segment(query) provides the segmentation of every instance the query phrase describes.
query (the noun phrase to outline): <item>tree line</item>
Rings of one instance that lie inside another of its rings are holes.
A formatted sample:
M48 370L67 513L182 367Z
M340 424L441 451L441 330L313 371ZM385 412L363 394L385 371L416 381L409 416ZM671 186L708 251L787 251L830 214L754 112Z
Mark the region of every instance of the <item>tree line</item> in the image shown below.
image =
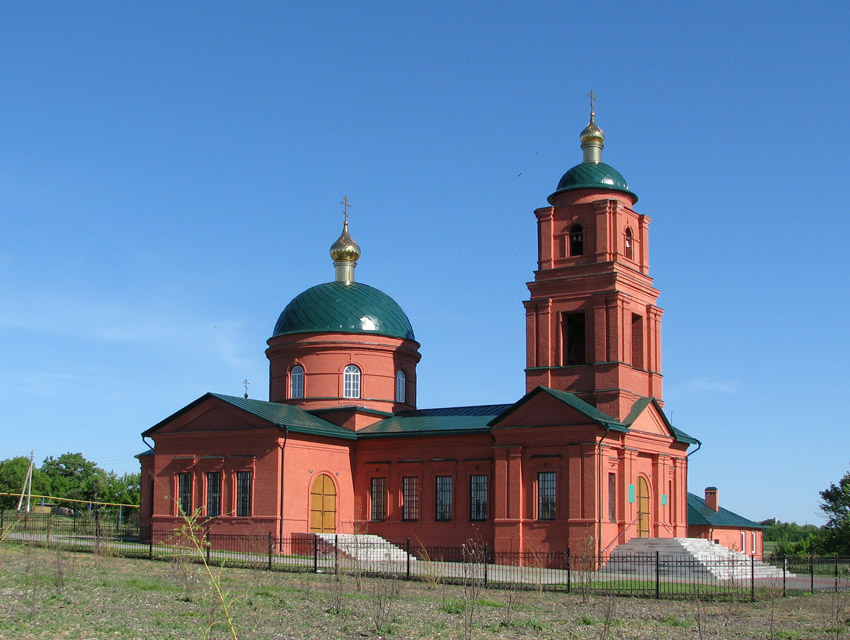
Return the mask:
M765 526L764 540L777 543L773 552L775 556L818 555L831 555L836 554L843 557L850 557L850 473L846 473L837 483L833 483L826 489L820 492L820 509L827 518L827 523L820 527L808 524L786 523L772 518L759 523Z
M33 466L31 494L50 496L55 498L88 502L118 503L138 505L140 498L140 473L125 473L121 475L102 469L94 462L88 460L80 453L67 452L56 458L49 456L38 466ZM0 493L21 493L31 460L23 455L0 461ZM0 509L15 509L18 503L18 497L0 495ZM61 506L78 509L83 507L78 503L63 503L59 500L53 501ZM35 502L42 502L39 497Z

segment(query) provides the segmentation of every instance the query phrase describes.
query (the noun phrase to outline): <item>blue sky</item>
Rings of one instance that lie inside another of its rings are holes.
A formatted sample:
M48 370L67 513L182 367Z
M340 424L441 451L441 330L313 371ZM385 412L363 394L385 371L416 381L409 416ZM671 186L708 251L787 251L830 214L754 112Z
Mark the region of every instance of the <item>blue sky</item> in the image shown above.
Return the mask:
M536 258L535 208L543 206L563 173L582 159L577 136L588 120L588 89L597 94L597 120L607 135L604 160L621 171L640 198L636 209L651 217L651 273L661 294L666 409L676 425L705 443L690 460L690 490L717 485L723 505L753 519L773 518L820 523L817 493L848 471L847 388L849 235L847 203L850 84L850 6L845 3L454 3L2 3L0 13L0 457L80 451L109 470L135 471L141 432L207 391L241 395L246 377L252 398L268 398L265 343L281 310L299 291L334 277L328 249L340 231L342 196L351 199L351 232L363 250L356 277L391 294L408 313L422 347L418 400L425 407L516 401L524 391L524 310Z

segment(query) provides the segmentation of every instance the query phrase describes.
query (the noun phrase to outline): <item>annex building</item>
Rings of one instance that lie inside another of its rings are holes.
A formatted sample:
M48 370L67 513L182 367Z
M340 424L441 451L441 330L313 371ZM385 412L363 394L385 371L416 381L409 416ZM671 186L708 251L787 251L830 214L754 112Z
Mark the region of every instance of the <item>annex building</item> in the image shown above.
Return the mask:
M495 551L561 551L571 546L603 553L636 537L688 537L687 452L699 441L671 424L664 412L661 367L661 311L649 271L649 218L634 209L637 199L618 170L602 162L604 135L592 116L580 136L583 160L564 174L544 208L536 209L537 261L525 306L527 356L525 394L504 404L423 409L416 403L419 349L409 317L389 295L354 278L361 250L350 234L347 216L340 236L331 248L335 279L304 290L283 309L268 340L269 402L209 392L143 433L154 445L139 457L142 466L141 525L168 531L181 523L180 514L199 511L216 533L269 533L282 538L296 534L368 531L394 542L412 538L426 545L457 545L475 536ZM719 528L733 526L733 541L752 522L720 518ZM715 536L708 524L694 535ZM747 551L760 554L760 541ZM712 518L703 500L704 520Z

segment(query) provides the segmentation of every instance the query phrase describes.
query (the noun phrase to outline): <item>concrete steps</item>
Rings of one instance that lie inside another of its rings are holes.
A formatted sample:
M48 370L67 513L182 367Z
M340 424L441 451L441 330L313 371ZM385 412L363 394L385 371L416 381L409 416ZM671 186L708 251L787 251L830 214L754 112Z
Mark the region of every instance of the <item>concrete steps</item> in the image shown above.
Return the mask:
M646 575L649 570L654 572L656 552L659 560L659 572L665 576L687 575L697 577L724 580L748 580L752 577L759 579L781 579L783 574L781 569L757 560L753 562L751 556L735 551L701 538L635 538L626 543L615 548L602 570L610 573Z
M370 534L316 534L324 548L332 548L336 545L336 553L348 559L364 563L379 562L408 562L408 554L401 548L376 535ZM409 562L416 562L416 556L410 555Z

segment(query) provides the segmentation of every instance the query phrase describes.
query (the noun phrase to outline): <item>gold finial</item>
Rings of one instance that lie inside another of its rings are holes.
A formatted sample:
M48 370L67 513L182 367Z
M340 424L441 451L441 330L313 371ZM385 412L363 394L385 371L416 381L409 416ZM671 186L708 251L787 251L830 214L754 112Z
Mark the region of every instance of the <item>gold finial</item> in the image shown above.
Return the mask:
M580 135L581 147L583 151L583 162L588 163L601 163L601 152L604 147L604 132L595 124L595 106L596 98L593 90L591 90L588 95L590 99L590 119L588 124Z
M340 203L343 205L344 220L343 229L341 235L330 248L330 254L334 262L335 270L335 280L339 282L348 283L354 282L354 270L361 253L360 247L351 237L348 230L348 208L352 207L346 195Z

